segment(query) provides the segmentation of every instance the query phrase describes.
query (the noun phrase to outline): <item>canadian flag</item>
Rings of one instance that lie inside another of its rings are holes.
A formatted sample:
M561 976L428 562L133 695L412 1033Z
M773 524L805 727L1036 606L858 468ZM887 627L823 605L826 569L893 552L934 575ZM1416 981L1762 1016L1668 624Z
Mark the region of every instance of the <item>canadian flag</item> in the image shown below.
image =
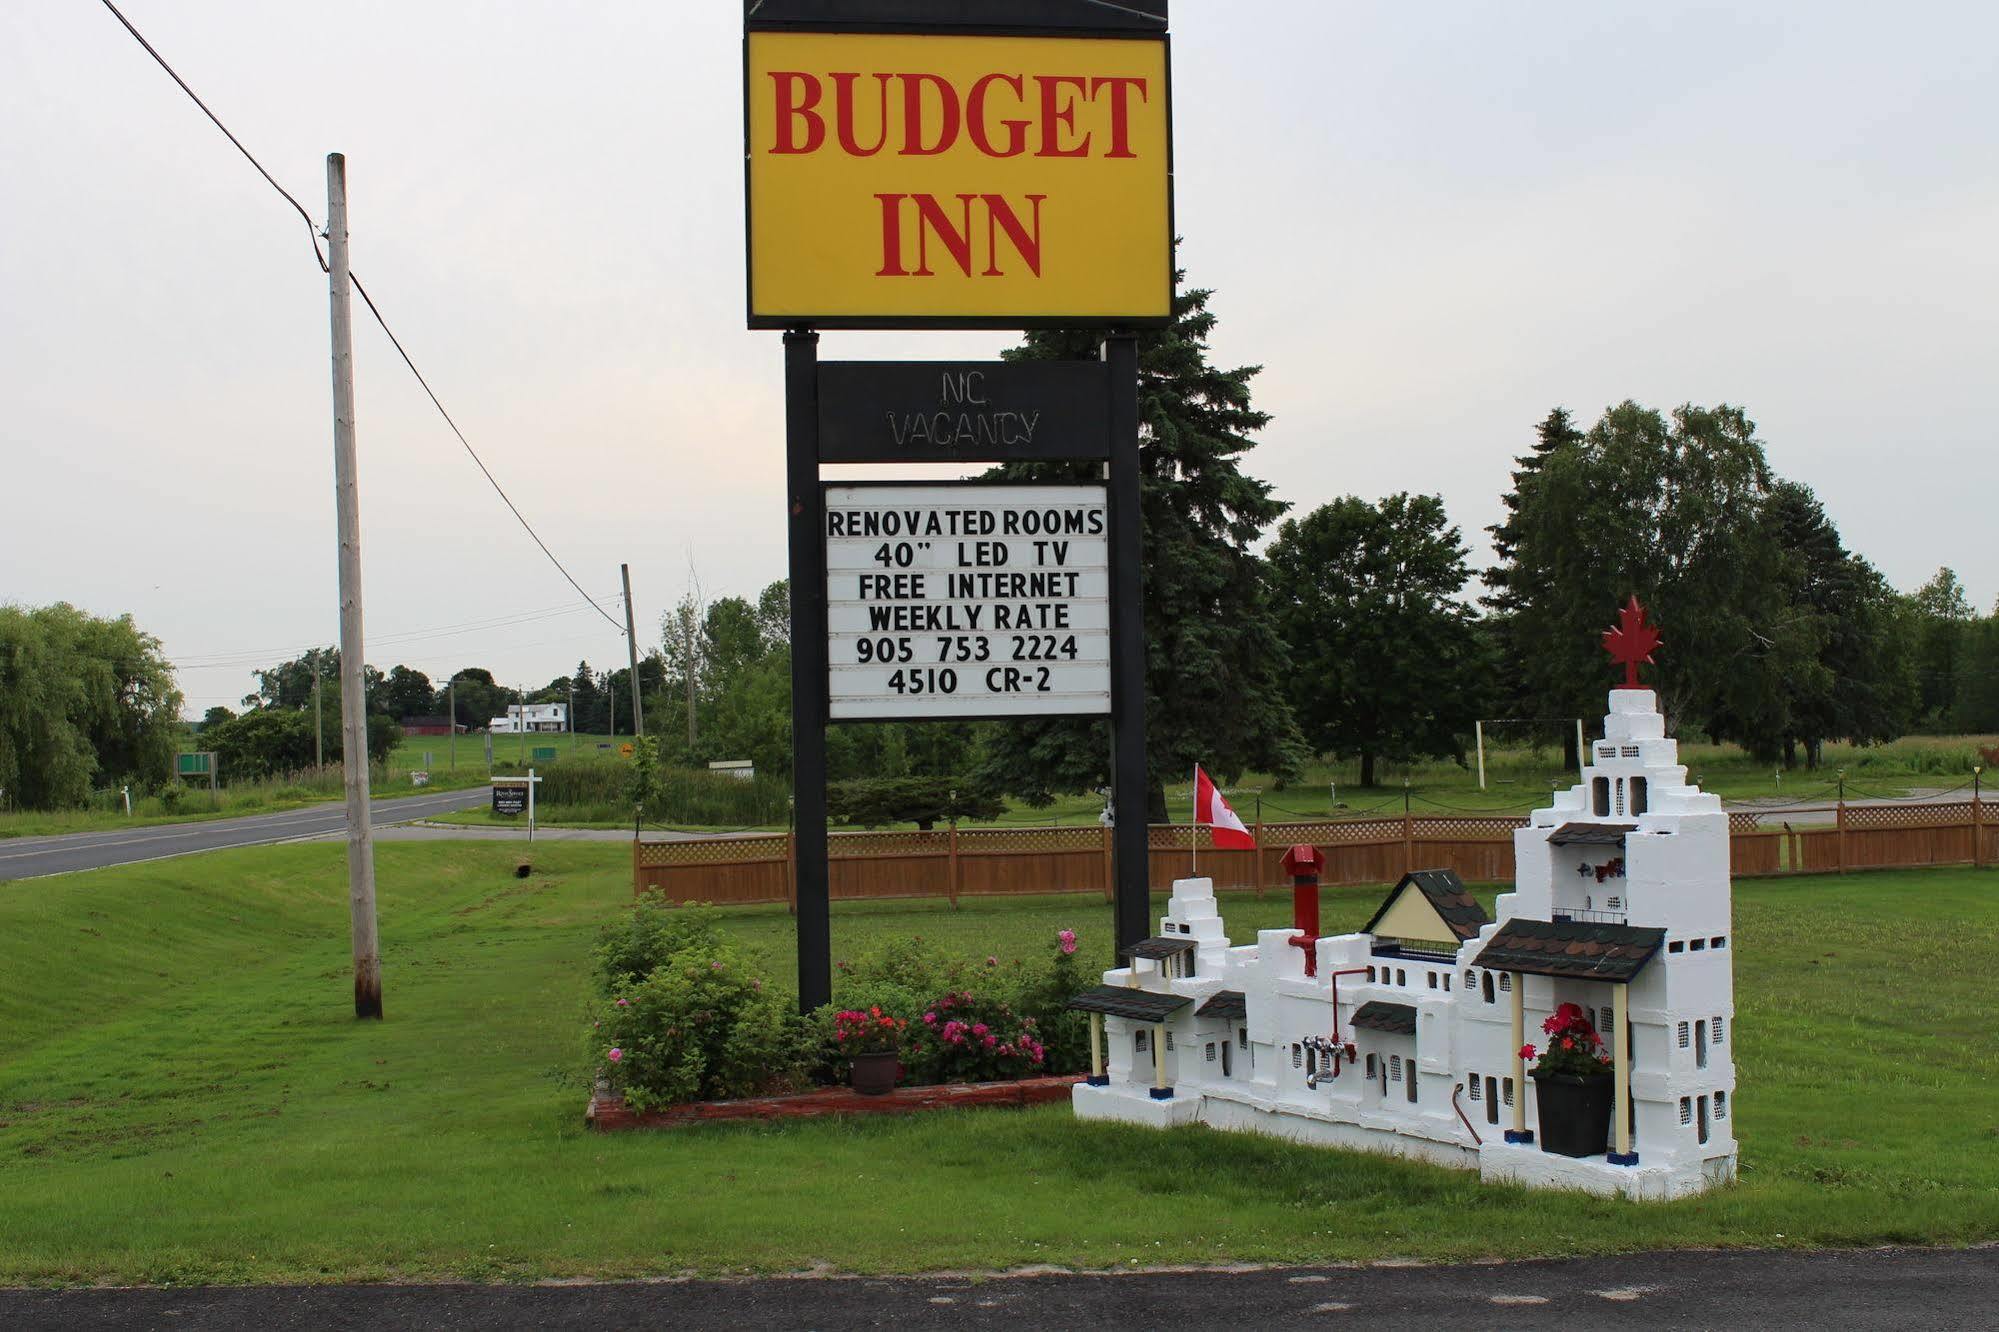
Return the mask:
M1210 826L1212 843L1216 849L1254 850L1256 845L1254 838L1214 785L1203 769L1197 764L1195 775L1195 800L1194 823Z

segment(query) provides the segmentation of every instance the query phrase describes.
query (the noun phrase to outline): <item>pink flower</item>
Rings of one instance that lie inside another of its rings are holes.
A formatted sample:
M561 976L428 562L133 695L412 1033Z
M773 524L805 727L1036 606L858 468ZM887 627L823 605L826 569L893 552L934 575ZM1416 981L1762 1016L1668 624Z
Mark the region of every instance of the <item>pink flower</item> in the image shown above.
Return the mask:
M1075 931L1071 929L1063 929L1057 934L1061 952L1066 955L1075 953L1077 947L1077 936Z
M711 964L711 971L717 971L723 969L723 963L720 961L713 961Z
M972 1034L979 1036L985 1036L989 1030L987 1024L981 1023L976 1023L971 1028Z
M617 1047L612 1047L608 1052L608 1059L614 1063L619 1062L622 1058L623 1053L621 1049Z
M621 997L616 1000L616 1006L621 1008L629 1006L629 1001L625 998Z
M926 1012L923 1016L923 1021L927 1024L933 1026L937 1023L937 1017L935 1012Z
M988 968L997 967L997 958L994 956L988 956L985 963Z
M997 1043L997 1038L990 1034L983 1036L983 1045L989 1049L993 1048Z

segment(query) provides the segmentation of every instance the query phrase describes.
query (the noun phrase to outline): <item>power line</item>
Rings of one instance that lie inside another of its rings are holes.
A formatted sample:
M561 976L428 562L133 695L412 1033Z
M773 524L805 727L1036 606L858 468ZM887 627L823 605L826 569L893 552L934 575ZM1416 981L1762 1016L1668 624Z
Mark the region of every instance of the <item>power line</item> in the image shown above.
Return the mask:
M516 614L455 623L428 629L391 632L371 637L370 648L401 645L428 639L482 633L572 615L589 608L584 604L566 603L562 605L522 611ZM276 647L186 654L175 659L176 669L204 669L263 664L286 653L301 654L311 650L314 645L289 645ZM617 601L615 596L606 599Z
M538 535L492 474L429 385L357 276L350 271L350 281L395 349L443 419L503 502L555 568L595 610L624 634L624 626L589 595ZM290 192L286 191L116 6L109 0L101 2L279 195L298 212L308 227L316 258L322 273L330 270L318 243L322 232L309 213Z

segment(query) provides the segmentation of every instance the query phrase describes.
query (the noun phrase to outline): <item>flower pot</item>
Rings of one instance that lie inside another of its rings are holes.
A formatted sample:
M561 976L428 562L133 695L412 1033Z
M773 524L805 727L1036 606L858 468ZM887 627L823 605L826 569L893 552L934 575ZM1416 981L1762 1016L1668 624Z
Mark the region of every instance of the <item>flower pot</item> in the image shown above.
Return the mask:
M899 1059L895 1051L856 1053L851 1060L850 1084L853 1090L862 1095L883 1095L894 1089L900 1074Z
M1583 1075L1531 1072L1536 1083L1540 1145L1544 1151L1575 1157L1603 1155L1607 1147L1613 1096L1613 1077Z

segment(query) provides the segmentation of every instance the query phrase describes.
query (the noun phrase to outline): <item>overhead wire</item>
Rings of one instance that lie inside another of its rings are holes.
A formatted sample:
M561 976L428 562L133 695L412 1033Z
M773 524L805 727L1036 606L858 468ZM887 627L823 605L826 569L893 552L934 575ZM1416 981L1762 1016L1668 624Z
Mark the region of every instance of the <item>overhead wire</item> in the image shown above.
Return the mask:
M445 422L499 497L553 566L588 603L623 635L626 627L593 599L549 548L501 486L442 403L380 311L360 279L350 270L349 279L367 308ZM282 186L111 0L101 0L105 7L281 197L296 210L307 225L320 271L331 272L319 242L324 233L301 202Z

